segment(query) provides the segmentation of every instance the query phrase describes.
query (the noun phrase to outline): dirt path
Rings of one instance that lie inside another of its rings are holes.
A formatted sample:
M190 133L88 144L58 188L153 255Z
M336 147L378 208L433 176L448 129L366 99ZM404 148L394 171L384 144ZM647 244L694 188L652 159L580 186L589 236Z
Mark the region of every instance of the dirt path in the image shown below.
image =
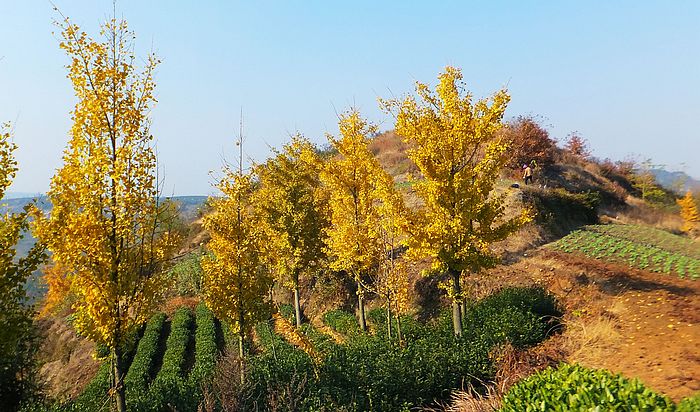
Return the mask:
M554 292L566 308L565 323L568 327L558 339L561 343L564 360L598 368L603 368L641 379L645 385L674 399L678 400L700 390L700 281L681 280L673 276L635 270L623 265L609 264L588 258L542 249L514 264L498 268L491 272L491 277L477 281L477 289L485 293L500 282L508 284L539 284Z

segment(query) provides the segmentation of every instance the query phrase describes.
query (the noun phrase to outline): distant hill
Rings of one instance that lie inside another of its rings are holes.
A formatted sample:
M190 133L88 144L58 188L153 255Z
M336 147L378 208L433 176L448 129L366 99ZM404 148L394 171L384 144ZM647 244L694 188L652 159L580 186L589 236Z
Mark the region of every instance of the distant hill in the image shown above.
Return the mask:
M652 172L655 176L657 181L662 187L679 192L685 193L688 189L694 192L700 191L700 181L683 172L678 171L672 172L662 169L653 169Z
M46 211L50 210L51 206L46 196L38 194L33 197L14 198L10 197L5 197L0 203L0 214L8 211L16 213L21 211L26 205L31 203L36 198L37 204L42 210ZM165 197L161 200L167 199L171 199L175 201L179 204L181 217L187 221L195 219L199 208L203 205L208 196L175 196L173 197Z
M14 199L27 198L39 197L43 195L41 193L23 192L7 192L4 197L4 200Z
M179 204L179 208L180 214L183 220L189 222L196 219L199 209L203 206L206 201L208 197L206 196L176 196L169 198L175 201Z

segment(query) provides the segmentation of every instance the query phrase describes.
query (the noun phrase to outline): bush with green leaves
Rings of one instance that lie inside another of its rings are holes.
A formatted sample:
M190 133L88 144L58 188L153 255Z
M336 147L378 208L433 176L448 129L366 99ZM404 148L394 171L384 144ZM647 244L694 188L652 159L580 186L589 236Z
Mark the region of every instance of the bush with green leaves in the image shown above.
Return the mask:
M352 314L338 309L336 310L331 310L323 315L323 322L337 332L343 334L352 334L360 332L360 328L356 317Z
M696 394L690 397L683 399L677 406L676 412L696 412L700 411L700 392L697 392Z
M290 322L290 323L295 324L296 320L295 319L295 310L293 305L289 304L280 304L278 308L278 314Z
M446 313L434 321L426 324L407 316L401 319L404 340L401 344L386 337L385 314L381 308L368 313L370 320L376 327L374 333L361 333L354 314L338 310L329 311L323 318L326 324L347 338L340 344L306 324L301 330L321 355L322 361L316 364L309 355L289 344L266 323L258 326L256 335L261 345L260 351L249 358L246 378L251 388L247 408L269 409L276 398L285 397L299 410L346 410L350 411L383 410L401 410L429 403L447 397L450 390L470 383L478 385L480 380L492 379L494 368L488 355L494 346L508 340L517 346L528 346L539 342L546 337L550 326L547 322L561 315L554 298L541 288L506 288L489 297L469 306L466 317L468 326L461 338L454 338L450 314Z
M601 410L618 411L673 411L677 408L671 400L648 389L638 379L631 380L603 369L591 369L575 364L562 364L557 368L548 368L516 384L505 395L501 412L558 411L596 411Z
M183 369L187 347L190 339L193 320L191 309L182 307L178 309L172 317L170 334L167 339L165 352L163 356L162 365L156 377L153 381L144 399L132 399L134 405L138 405L145 410L163 410L175 408L179 410L187 410L191 403Z
M161 332L165 323L166 315L162 313L158 313L151 318L147 324L143 335L138 345L136 353L124 381L126 388L126 398L128 405L131 409L138 409L136 402L142 400L147 390L158 349Z
M208 309L204 303L199 303L195 310L196 323L195 342L195 362L192 371L190 372L189 379L195 387L202 380L208 379L212 374L216 364L218 350L217 346L215 320L213 313Z
M554 319L561 317L563 313L554 296L542 287L506 287L479 301L479 305L501 308L509 307L531 312L549 322Z
M72 411L76 411L99 410L110 403L108 392L111 386L112 380L111 365L109 361L104 361L100 366L96 375L85 388L75 401L62 406L59 410Z
M541 287L507 287L469 306L464 318L465 333L479 336L494 345L509 342L518 348L522 348L534 345L542 341L558 327L562 312L553 296Z

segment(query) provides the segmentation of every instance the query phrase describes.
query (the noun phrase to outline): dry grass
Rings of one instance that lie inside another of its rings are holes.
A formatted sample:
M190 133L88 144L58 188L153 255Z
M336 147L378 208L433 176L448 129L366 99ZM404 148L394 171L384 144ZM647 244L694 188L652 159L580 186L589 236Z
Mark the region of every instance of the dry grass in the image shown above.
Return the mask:
M618 326L615 320L612 316L603 316L589 319L579 318L575 318L565 322L567 330L565 347L569 355L569 360L585 364L591 367L601 367L597 364L601 359L605 359L611 350L619 344L621 337Z
M93 356L95 345L91 342L81 337L68 325L63 317L51 317L38 321L38 327L42 332L42 341L37 360L41 365L40 370L40 378L44 384L44 389L49 397L61 400L71 399L77 396L96 374L99 365Z
M625 201L630 207L619 213L616 217L619 222L630 224L644 224L652 226L656 228L669 231L677 234L681 233L681 229L683 222L679 215L662 209L650 206L642 200L635 197L629 196Z
M369 149L377 158L384 169L394 177L408 173L416 173L417 169L413 163L408 157L406 153L408 146L401 138L392 131L388 131L375 137L369 145Z
M163 304L162 311L170 316L179 308L184 306L194 310L197 305L200 301L200 297L186 296L177 296L168 300Z

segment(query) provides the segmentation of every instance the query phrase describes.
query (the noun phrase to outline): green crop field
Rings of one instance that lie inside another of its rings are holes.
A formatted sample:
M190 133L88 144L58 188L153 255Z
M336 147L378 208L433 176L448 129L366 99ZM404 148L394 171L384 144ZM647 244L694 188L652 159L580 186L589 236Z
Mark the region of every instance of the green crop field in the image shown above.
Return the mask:
M677 275L682 278L697 279L700 275L700 244L689 239L656 229L633 225L614 225L594 225L586 226L551 244L548 247L569 253L581 253L592 258L619 263L625 263L632 267L653 272Z
M127 390L126 398L128 409L133 411L196 410L202 398L201 386L211 378L219 351L216 334L217 324L213 315L203 304L199 304L194 313L188 308L179 308L168 323L164 314L160 313L151 318L135 348L125 379ZM111 382L110 365L107 360L101 366L98 373L80 396L74 401L35 410L63 412L109 409L110 402L108 393ZM188 363L188 352L192 352L191 358Z

